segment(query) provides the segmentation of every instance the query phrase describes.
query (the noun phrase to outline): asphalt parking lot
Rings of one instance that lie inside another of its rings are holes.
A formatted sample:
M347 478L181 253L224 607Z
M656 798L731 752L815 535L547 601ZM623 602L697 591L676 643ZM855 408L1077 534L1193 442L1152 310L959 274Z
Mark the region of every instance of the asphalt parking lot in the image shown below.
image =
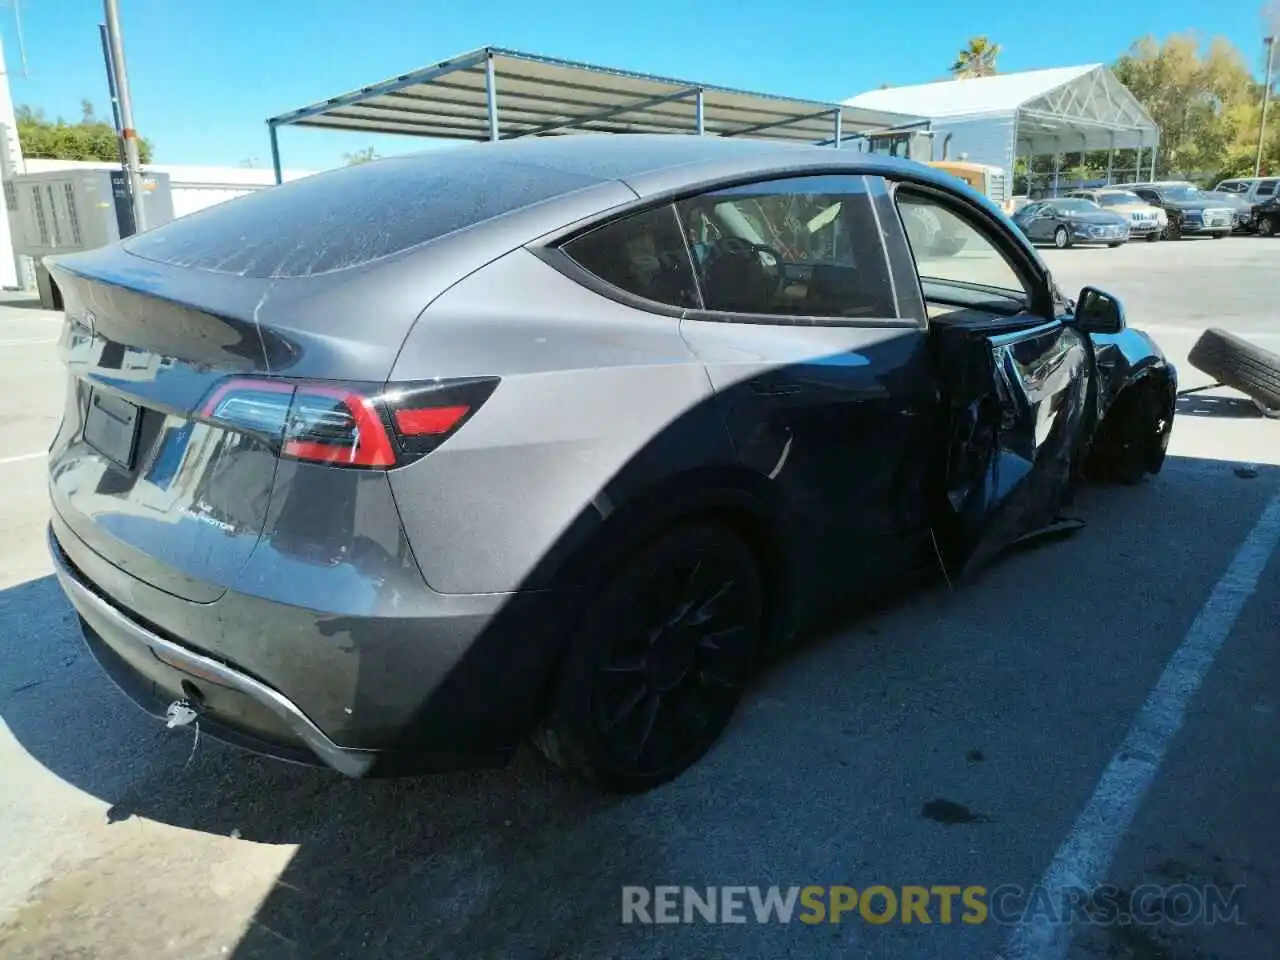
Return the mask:
M646 957L1127 958L1260 958L1280 951L1274 906L1280 896L1280 692L1280 558L1280 427L1227 390L1192 393L1181 400L1166 471L1136 488L1086 489L1071 510L1087 524L1073 536L1006 559L965 590L925 589L812 642L760 680L719 747L680 780L644 797L601 800L524 754L511 769L404 781L352 782L243 755L185 731L164 732L116 693L83 648L44 551L43 452L59 418L64 383L53 353L58 317L11 302L0 313L0 712L0 957L199 958L203 957ZM1058 893L1077 885L1218 890L1239 910L1227 923L1181 922L1171 900L1140 924L1073 924L1070 941L1044 942L994 909L984 924L942 920L872 923L853 909L840 923L762 923L718 923L622 924L622 887L690 886L1017 887L1028 893L1039 883ZM1220 325L1280 352L1280 240L1236 238L1045 252L1064 291L1090 282L1124 298L1132 325L1148 328L1180 368L1184 389L1207 383L1184 359L1202 328Z

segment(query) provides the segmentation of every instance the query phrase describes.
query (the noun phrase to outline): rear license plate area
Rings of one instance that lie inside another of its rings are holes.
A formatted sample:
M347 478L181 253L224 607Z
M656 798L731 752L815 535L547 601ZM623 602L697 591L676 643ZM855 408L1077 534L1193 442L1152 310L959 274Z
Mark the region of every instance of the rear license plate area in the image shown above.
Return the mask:
M83 434L85 442L95 450L122 468L132 470L136 455L141 418L139 407L133 403L95 389L90 396Z

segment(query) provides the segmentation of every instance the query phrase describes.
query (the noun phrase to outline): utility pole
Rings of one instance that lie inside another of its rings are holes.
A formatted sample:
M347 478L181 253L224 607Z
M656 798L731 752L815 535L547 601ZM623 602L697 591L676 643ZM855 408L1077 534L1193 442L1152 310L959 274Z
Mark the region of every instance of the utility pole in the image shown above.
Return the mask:
M121 164L122 170L127 171L128 167L128 159L123 140L123 134L113 61L109 33L105 24L100 24L99 27L107 78L109 97L112 112L113 124L117 137L118 154Z
M1276 39L1274 34L1263 39L1267 49L1266 67L1264 76L1259 136L1254 171L1254 177L1260 176L1262 158L1264 147L1268 107L1271 96L1271 87Z
M136 129L133 124L131 99L116 0L104 0L106 27L110 51L110 70L114 71L115 90L119 103L119 111L126 163L125 171L129 185L134 216L135 229L140 232L146 229Z

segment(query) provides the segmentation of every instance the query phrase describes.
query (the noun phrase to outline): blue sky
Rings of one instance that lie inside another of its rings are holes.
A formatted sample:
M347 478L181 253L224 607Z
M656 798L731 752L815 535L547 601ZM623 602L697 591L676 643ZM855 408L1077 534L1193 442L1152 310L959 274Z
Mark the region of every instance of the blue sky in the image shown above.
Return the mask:
M1220 34L1237 43L1261 70L1260 0L1206 4L1200 0L1165 0L1161 4L1086 0L1052 4L1039 0L986 0L982 3L812 0L802 4L747 0L646 0L645 4L579 0L382 0L363 4L324 0L119 0L137 128L155 144L157 162L271 165L265 117L488 44L706 83L822 100L840 100L883 84L902 85L938 79L968 36L984 33L1003 46L1000 69L1010 71L1114 60L1137 37L1196 30L1206 37ZM110 116L99 37L102 7L96 0L20 0L27 75L23 74L12 0L0 0L0 27L14 100L75 120L82 98L94 100L100 116ZM406 139L288 128L280 136L285 167L319 169L341 164L343 154L373 145L382 154L420 148Z

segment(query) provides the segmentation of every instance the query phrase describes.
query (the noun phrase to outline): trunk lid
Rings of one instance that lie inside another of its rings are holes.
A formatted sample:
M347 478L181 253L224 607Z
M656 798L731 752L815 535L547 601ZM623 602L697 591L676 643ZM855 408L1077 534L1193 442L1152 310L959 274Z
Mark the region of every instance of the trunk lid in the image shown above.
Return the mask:
M49 493L58 516L96 553L152 586L196 603L216 601L252 552L264 527L276 465L275 453L261 441L193 419L201 401L221 379L234 374L261 373L289 365L289 344L281 338L261 336L252 318L264 284L240 281L207 285L200 306L169 298L194 299L178 277L139 260L131 264L119 253L90 264L50 263L68 313L59 345L69 372L64 417L50 452Z
M152 586L193 602L212 603L227 590L254 550L265 527L278 460L272 446L256 437L211 423L199 417L202 402L230 378L247 375L383 383L420 306L401 310L374 323L340 325L315 306L317 297L340 303L351 294L333 278L285 281L216 273L149 261L113 247L47 262L67 308L60 346L69 373L64 418L50 451L49 484L53 507L71 530L99 555Z

